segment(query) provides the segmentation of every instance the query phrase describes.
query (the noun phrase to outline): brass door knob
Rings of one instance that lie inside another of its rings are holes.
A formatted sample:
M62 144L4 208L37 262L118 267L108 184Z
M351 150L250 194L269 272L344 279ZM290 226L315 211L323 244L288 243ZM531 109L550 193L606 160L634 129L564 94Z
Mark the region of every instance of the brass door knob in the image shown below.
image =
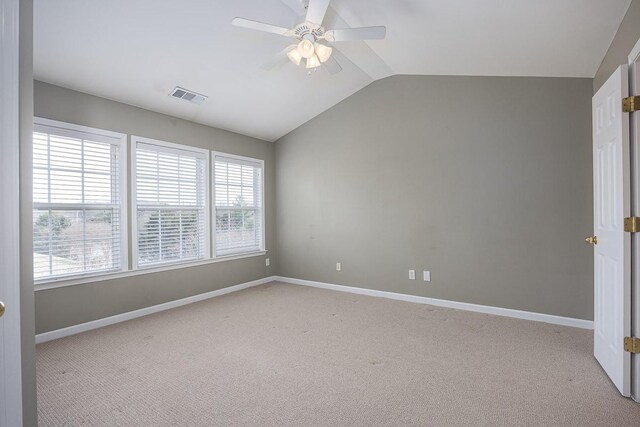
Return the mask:
M3 302L1 300L0 302L0 316L1 318L5 311L5 306Z
M588 244L596 245L598 242L597 236L588 236L590 237L585 238L585 242Z

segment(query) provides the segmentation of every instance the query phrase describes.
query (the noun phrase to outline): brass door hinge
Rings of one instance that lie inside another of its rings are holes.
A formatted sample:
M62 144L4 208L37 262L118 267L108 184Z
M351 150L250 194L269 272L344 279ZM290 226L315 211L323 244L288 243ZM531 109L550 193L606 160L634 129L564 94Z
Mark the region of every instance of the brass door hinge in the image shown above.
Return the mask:
M640 338L634 337L625 337L624 340L624 350L625 352L634 353L640 353Z
M640 96L631 96L629 97L623 98L623 112L628 113L634 112L640 110Z
M640 217L628 217L624 218L624 231L627 232L640 232Z

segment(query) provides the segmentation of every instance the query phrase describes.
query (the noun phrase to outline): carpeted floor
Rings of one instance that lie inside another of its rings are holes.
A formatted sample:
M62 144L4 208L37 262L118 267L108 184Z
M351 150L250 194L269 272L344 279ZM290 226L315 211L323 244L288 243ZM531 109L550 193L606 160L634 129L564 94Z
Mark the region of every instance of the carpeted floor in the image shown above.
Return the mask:
M37 346L38 408L40 426L98 425L102 426L311 425L345 426L448 425L502 425L605 426L640 425L640 405L620 396L592 356L592 331L292 285L272 283Z

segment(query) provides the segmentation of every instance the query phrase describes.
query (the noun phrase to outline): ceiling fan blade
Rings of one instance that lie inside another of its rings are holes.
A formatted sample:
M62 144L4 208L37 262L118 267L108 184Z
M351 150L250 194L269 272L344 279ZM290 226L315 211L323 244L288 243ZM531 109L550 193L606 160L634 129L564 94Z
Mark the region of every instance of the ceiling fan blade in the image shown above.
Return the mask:
M237 17L233 19L232 24L235 26L266 32L287 36L291 35L291 30L286 28L274 25Z
M330 1L331 0L309 0L309 3L307 9L306 21L321 25L327 11Z
M306 12L306 10L302 0L281 0L281 2L291 9L298 17L304 16Z
M330 74L334 75L338 73L343 69L333 55L327 61L323 64L327 70Z
M260 68L264 70L268 71L289 61L287 54L292 49L296 48L296 44L293 44L288 46L280 52L273 57L262 64Z
M333 42L350 41L356 41L369 40L384 39L386 35L386 27L382 26L376 26L372 27L365 27L345 29L339 29L331 30L326 32L324 38L329 41Z

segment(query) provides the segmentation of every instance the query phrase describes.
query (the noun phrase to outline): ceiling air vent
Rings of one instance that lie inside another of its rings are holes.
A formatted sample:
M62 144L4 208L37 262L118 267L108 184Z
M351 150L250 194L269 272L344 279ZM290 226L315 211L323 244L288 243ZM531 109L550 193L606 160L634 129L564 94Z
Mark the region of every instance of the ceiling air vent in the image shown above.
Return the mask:
M197 104L202 104L207 98L207 96L203 95L197 93L180 87L176 87L170 94L170 96L176 98L181 99Z

